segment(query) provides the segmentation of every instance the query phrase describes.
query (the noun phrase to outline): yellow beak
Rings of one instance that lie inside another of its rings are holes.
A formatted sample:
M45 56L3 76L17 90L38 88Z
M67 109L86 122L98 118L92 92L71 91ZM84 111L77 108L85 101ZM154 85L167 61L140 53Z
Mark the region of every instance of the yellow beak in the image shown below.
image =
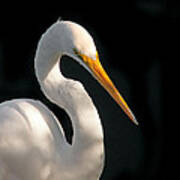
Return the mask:
M90 58L85 55L78 53L79 56L82 57L82 58L84 62L88 67L90 71L91 71L93 75L97 80L105 89L117 103L120 106L130 119L131 121L137 125L138 125L138 123L135 117L125 101L121 95L118 91L113 83L103 68L99 60L99 57L97 53L97 55L95 60L94 60Z

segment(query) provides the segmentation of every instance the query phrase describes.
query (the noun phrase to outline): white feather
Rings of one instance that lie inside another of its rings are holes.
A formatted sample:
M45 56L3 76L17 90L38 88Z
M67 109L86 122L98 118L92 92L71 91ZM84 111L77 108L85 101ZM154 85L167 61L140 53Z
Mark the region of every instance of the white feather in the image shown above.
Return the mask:
M72 121L74 133L72 145L68 144L62 128L54 114L44 105L38 101L26 99L14 100L5 102L0 105L0 180L60 180L98 180L103 168L104 153L103 140L103 133L98 113L91 99L83 87L80 82L64 78L60 71L59 66L59 62L63 54L68 54L76 60L80 62L73 52L74 47L88 56L93 57L96 55L96 49L93 40L86 30L79 25L66 21L58 21L49 28L42 36L39 42L35 58L35 71L42 90L49 100L66 110Z

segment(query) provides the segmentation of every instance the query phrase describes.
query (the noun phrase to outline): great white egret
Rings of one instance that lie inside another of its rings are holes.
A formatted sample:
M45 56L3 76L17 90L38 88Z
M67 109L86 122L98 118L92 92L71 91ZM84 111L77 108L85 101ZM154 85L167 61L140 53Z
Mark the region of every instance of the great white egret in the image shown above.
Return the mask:
M126 103L121 96L104 70L99 60L99 57L93 40L89 33L81 26L75 23L68 21L56 21L42 36L38 45L35 57L35 72L42 91L50 101L62 108L68 113L72 122L74 135L71 145L66 140L63 129L55 116L45 105L38 101L27 99L20 99L7 101L0 104L0 179L5 180L94 180L98 180L103 170L104 156L103 131L98 113L91 99L80 82L70 79L65 78L60 71L59 64L62 56L67 55L78 62L91 73L94 78L104 87L125 112L136 125L137 121Z

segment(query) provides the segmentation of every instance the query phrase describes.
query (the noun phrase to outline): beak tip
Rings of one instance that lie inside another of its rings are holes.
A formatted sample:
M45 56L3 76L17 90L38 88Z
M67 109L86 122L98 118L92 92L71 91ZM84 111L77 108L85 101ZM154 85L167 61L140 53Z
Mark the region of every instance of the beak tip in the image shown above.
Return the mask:
M139 124L139 123L136 118L132 111L129 109L129 113L131 114L128 115L130 119L134 124L138 126Z
M138 126L139 124L136 118L134 117L132 120L134 124Z

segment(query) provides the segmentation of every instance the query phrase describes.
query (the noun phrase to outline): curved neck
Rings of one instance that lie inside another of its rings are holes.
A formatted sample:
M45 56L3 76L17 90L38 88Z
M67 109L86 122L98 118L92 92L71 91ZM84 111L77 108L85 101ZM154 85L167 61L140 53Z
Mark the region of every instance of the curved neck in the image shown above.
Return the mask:
M44 59L48 65L48 70L43 68L46 67L41 65L41 59L36 59L35 67L36 69L36 74L42 90L48 99L52 102L61 107L65 109L69 116L72 122L74 135L73 138L72 145L70 148L71 156L73 153L74 164L75 168L77 163L79 164L78 168L82 165L82 167L87 166L87 172L92 173L97 172L97 177L103 167L103 155L104 151L103 142L103 132L99 116L97 111L91 99L85 90L79 82L65 78L60 71L60 67L59 66L61 57L60 53L52 58ZM81 95L80 99L77 99L78 93ZM78 157L83 157L82 159Z
M86 138L89 138L97 135L98 137L96 138L103 138L103 134L100 119L97 111L90 97L83 87L80 82L73 80L65 78L62 74L60 70L60 61L61 57L60 53L57 57L56 55L56 61L52 60L52 58L48 61L52 62L54 61L55 63L51 65L51 68L49 68L49 72L47 74L41 71L46 71L43 67L36 62L36 67L35 65L36 73L37 77L41 87L41 89L46 96L50 101L64 109L68 114L71 118L74 130L74 133L73 144L75 144L79 141L80 135L83 131L83 137L81 138L85 138L88 134L89 137ZM70 93L74 93L72 92L75 91L75 93L80 93L82 99L78 99L72 96L71 97L66 94ZM42 78L41 74L44 74L43 78ZM98 131L94 132L92 132L96 129ZM74 137L78 137L77 139Z

